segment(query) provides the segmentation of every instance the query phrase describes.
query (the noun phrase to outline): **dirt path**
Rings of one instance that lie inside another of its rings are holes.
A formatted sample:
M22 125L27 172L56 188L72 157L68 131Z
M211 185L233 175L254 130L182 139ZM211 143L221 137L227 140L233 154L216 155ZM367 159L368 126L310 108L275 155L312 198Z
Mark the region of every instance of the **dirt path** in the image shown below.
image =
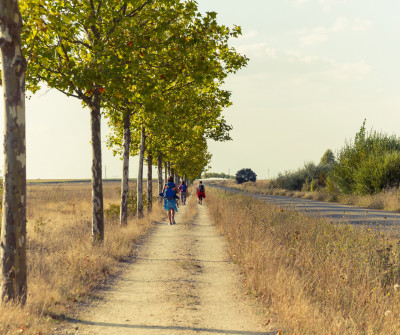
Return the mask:
M199 214L193 223L182 222L182 212L177 217L177 224L172 226L162 223L157 226L140 251L137 259L105 294L104 300L84 313L73 322L78 334L164 334L239 334L252 335L261 334L275 335L277 331L269 331L263 326L261 317L256 315L256 310L249 298L245 297L240 286L240 278L237 272L237 267L228 261L224 241L211 224L206 207L198 205Z

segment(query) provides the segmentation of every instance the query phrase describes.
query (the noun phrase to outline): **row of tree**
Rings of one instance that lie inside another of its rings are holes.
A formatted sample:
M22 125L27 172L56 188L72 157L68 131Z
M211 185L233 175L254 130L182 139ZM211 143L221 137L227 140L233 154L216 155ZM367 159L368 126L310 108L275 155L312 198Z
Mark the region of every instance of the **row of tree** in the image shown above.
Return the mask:
M229 39L241 35L240 27L229 28L216 22L216 13L210 12L203 15L199 13L195 1L165 0L19 0L23 23L20 40L17 31L14 41L21 41L26 60L21 56L19 87L24 92L24 76L28 91L35 93L44 85L81 100L84 107L88 107L91 117L92 173L92 203L93 207L92 236L93 243L100 243L104 238L104 226L100 125L102 114L106 116L112 133L107 143L115 153L123 155L123 170L121 192L121 224L127 224L129 156L139 155L137 207L139 217L143 216L143 162L147 161L150 180L153 163L158 166L159 193L163 185L163 174L173 174L178 178L194 179L199 176L207 165L211 157L207 150L207 139L222 141L229 140L230 127L222 115L222 110L230 105L230 92L221 88L226 77L246 65L248 60L228 45ZM24 301L26 294L26 272L23 287L15 292L16 282L23 283L9 274L15 264L16 252L2 247L2 299L20 296ZM2 244L9 226L25 227L25 214L20 211L20 219L9 224L5 218L2 225ZM7 69L17 66L2 61L4 79ZM19 238L15 234L9 244L15 246ZM151 207L152 190L150 181L148 198ZM6 259L11 260L8 268L3 267ZM7 195L7 167L4 190ZM2 1L10 6L17 1ZM23 230L19 236L26 240ZM9 8L4 9L4 16L8 13ZM17 6L12 9L19 14ZM6 49L2 46L3 58Z
M212 178L229 179L234 179L235 177L231 175L223 173L207 172L206 172L202 174L202 178L207 179Z

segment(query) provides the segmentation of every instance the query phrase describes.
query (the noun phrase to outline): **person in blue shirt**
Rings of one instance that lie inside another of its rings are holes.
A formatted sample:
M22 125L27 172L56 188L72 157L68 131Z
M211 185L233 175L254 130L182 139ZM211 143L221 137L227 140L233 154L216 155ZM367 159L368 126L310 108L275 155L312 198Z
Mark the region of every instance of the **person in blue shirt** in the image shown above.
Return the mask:
M175 212L178 212L177 203L177 199L180 199L179 198L176 193L177 192L177 188L174 182L173 183L174 180L172 176L170 176L167 181L169 182L164 186L163 190L164 202L164 208L168 213L169 224L171 225L176 223L174 218L175 214Z
M179 189L181 193L180 192L181 196L181 200L183 206L184 205L186 204L186 198L187 186L183 180L181 184L179 187Z

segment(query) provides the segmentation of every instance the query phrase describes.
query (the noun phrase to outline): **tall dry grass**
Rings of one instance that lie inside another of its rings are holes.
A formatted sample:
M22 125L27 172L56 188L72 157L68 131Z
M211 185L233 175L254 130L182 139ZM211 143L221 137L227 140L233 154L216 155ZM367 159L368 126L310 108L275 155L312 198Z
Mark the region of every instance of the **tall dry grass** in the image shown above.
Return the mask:
M120 227L114 220L105 218L105 240L103 246L91 246L91 191L89 182L80 184L39 185L28 185L27 224L28 244L27 248L28 266L28 298L25 308L10 304L0 308L0 334L15 334L19 332L26 334L51 334L57 326L59 320L70 314L76 306L76 302L84 301L95 296L94 290L100 287L111 275L115 275L120 270L119 263L128 259L134 252L135 243L152 225L152 221L159 219L165 215L159 206L154 206L153 212L141 220L130 217L127 227ZM119 203L120 188L118 183L104 183L104 207Z
M221 181L213 182L219 185L241 190L248 193L273 195L286 196L313 200L337 202L342 204L359 206L373 209L377 209L391 211L400 212L400 188L387 189L377 194L365 195L348 195L340 194L330 195L324 188L313 192L297 191L293 191L273 188L270 184L268 180L262 180L240 184L236 184L232 179L228 181Z
M208 190L208 205L214 221L229 241L231 257L239 263L246 275L246 282L249 291L263 301L269 317L285 324L287 334L327 334L331 335L340 334L352 335L369 334L399 334L400 324L400 250L399 244L369 230L355 232L350 226L332 224L322 219L313 218L294 211L283 210L278 207L244 196Z

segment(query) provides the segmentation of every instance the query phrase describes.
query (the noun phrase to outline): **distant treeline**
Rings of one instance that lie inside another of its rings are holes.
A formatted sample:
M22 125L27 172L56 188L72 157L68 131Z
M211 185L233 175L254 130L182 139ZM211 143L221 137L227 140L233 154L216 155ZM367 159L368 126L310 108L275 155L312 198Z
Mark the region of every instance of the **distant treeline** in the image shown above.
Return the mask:
M312 163L306 163L304 167L295 171L286 172L271 181L273 187L291 190L314 191L321 189L325 189L332 196L340 194L358 194L363 195L376 193L388 188L398 187L400 184L400 139L396 136L374 131L366 132L365 120L359 131L355 136L354 141L346 141L344 146L337 152L336 157L331 150L327 150L318 164Z
M202 174L202 178L206 179L211 178L231 179L233 179L236 177L224 173L220 173L209 172Z

